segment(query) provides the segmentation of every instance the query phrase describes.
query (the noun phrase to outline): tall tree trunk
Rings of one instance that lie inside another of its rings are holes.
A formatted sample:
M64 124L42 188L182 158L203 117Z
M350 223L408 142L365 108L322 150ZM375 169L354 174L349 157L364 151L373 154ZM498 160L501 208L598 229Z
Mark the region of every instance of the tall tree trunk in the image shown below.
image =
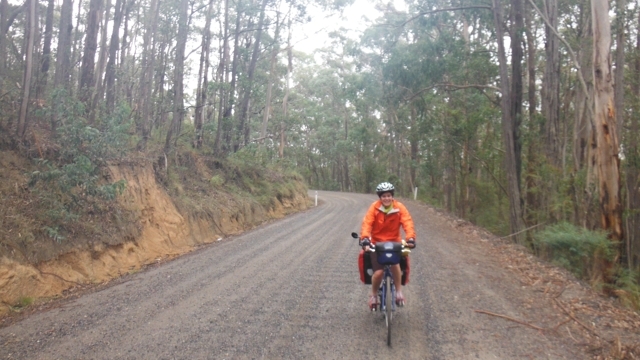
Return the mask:
M537 106L536 89L536 39L535 34L537 30L532 19L531 4L525 7L525 25L527 41L527 62L528 84L528 116L530 131L534 133L537 131L539 134L536 106ZM539 185L537 180L539 176L537 174L539 163L539 156L540 142L532 139L529 143L527 151L527 168L525 178L525 200L525 206L523 209L523 216L527 226L532 226L539 220L532 214L540 208L539 193L535 190ZM528 208L535 211L527 211Z
M98 23L102 23L100 38L100 50L97 64L96 65L94 76L95 92L93 98L91 107L93 110L90 114L90 122L93 123L97 114L98 107L102 101L104 96L104 87L103 77L107 63L108 53L108 49L107 45L108 35L107 29L109 21L111 8L111 0L106 0L106 5L104 11L99 12Z
M615 117L616 124L624 124L624 76L625 56L624 52L625 46L625 14L626 0L616 0L616 21L617 25L615 62L614 85Z
M126 0L116 0L115 9L113 29L110 41L108 59L105 71L106 101L106 108L108 112L112 111L115 105L116 91L115 86L116 70L117 52L119 48L119 32L122 21L124 9L126 5Z
M611 36L609 17L609 6L607 1L591 0L593 28L593 69L595 90L594 94L595 108L595 124L597 152L596 159L596 165L598 177L602 228L609 232L612 241L623 241L622 216L622 207L620 199L620 170L619 145L618 141L610 58ZM603 279L608 283L612 281L612 272L613 266L618 257L617 253L614 262L604 262L601 267Z
M97 50L97 44L99 29L99 17L102 10L103 0L90 0L89 7L89 11L87 15L87 20L85 40L81 68L79 87L79 99L86 105L88 113L92 111L90 100L93 93L94 87L95 55Z
M176 41L176 50L174 64L174 73L173 86L174 90L173 107L173 115L171 124L168 130L164 147L164 152L168 153L171 148L171 143L174 132L179 137L179 128L183 120L185 111L184 106L184 66L185 50L188 34L188 20L189 0L180 0L179 7L178 33Z
M509 210L510 229L516 242L519 243L524 243L524 236L520 231L524 228L522 216L520 190L518 185L517 172L517 164L516 157L513 120L511 117L511 101L508 68L503 40L503 28L502 7L499 0L493 0L493 10L494 22L498 46L498 56L500 79L502 119L503 137L505 145L505 169L508 182Z
M545 27L545 52L546 56L545 69L543 81L542 114L545 119L545 124L544 133L546 141L547 156L550 163L556 166L560 166L561 162L560 135L559 100L560 80L560 62L559 41L554 32L558 26L558 9L557 0L546 0L544 10L549 23L553 28Z
M263 143L267 135L267 127L269 119L271 115L271 109L272 91L274 83L277 81L276 68L277 60L277 56L280 51L279 39L281 26L279 19L280 19L280 12L277 12L276 19L276 26L274 38L274 42L272 51L271 56L271 62L267 86L267 89L265 101L265 112L263 115L263 120L261 130L261 143Z
M520 126L522 119L523 85L522 63L523 57L523 52L522 45L523 39L522 35L524 30L523 9L524 7L523 0L511 0L512 5L511 7L512 15L511 38L511 58L512 64L511 91L510 95L511 99L511 118L513 125L512 132L513 130L514 153L516 168L516 176L519 189L521 181L521 160L522 146L520 138Z
M260 143L264 143L264 139L266 138L267 134L267 127L270 115L271 115L271 103L273 83L276 81L275 71L276 71L277 54L279 50L279 46L277 41L272 51L270 63L271 63L270 68L267 86L265 101L265 111L264 111L260 137Z
M83 37L80 32L82 20L81 18L84 12L82 11L83 7L83 0L79 0L78 3L77 10L75 11L76 17L76 26L73 33L72 41L72 45L71 64L77 64L78 60L80 57L79 53L80 43ZM70 74L71 84L76 85L79 83L79 71L72 67ZM70 89L70 92L74 90L73 85Z
M418 168L420 159L419 152L419 132L414 130L410 132L409 136L410 150L410 165L409 178L412 192L417 185L416 183L417 179L416 169ZM416 107L417 107L415 101L410 104L411 108L411 129L418 129L418 113Z
M129 34L129 21L132 8L135 4L135 0L129 0L125 6L125 11L123 15L124 18L123 31L121 42L122 44L120 54L120 67L125 70L127 66L126 57L127 59L127 54L129 47L129 40L128 42Z
M214 153L219 156L223 151L223 134L228 128L227 124L231 116L233 106L235 87L235 67L236 57L239 51L238 46L240 31L241 5L241 0L239 0L237 5L236 16L236 24L234 46L234 59L232 81L231 89L227 92L224 87L220 87L219 94L219 111L217 129L214 144ZM220 51L221 54L217 77L219 82L227 83L226 81L229 52L228 40L229 24L229 0L225 0L224 5L224 29L221 30L224 33L222 45Z
M293 70L293 45L291 45L291 11L289 11L289 22L288 26L289 34L287 37L287 74L285 81L284 97L282 100L282 119L280 122L280 143L278 147L278 155L282 160L284 157L284 150L286 138L285 137L285 125L288 119L289 115L289 91L291 84L291 73Z
M206 106L208 82L208 69L210 46L210 28L213 5L213 1L210 0L206 15L205 26L203 30L201 46L201 54L198 78L198 84L196 92L196 103L194 124L195 128L195 138L193 144L194 148L201 148L203 140L203 129L204 119L206 112Z
M615 122L617 123L622 130L625 119L624 105L625 101L624 93L625 91L624 87L625 47L625 28L626 0L616 0L616 43L614 85ZM630 255L630 240L627 236L625 239L625 253L627 260ZM620 171L619 164L618 165L618 171Z
M55 88L62 87L69 91L69 85L71 65L72 32L73 30L72 20L73 4L73 0L63 0L60 12L60 17L56 63L56 70L54 84Z
M22 140L25 136L28 123L27 115L33 66L33 54L34 40L36 36L36 12L37 0L30 0L28 7L28 20L26 23L26 29L27 38L25 56L25 67L23 81L23 95L16 135L17 138Z
M288 30L287 51L287 72L285 80L285 92L283 100L283 117L280 123L280 140L278 152L280 159L284 158L284 151L286 138L285 137L285 125L288 118L288 101L290 89L290 82L293 65L292 58L292 46L291 42L292 34L292 20L289 14Z
M633 108L634 116L630 116L630 121L628 135L628 140L624 143L629 145L626 151L628 157L626 173L627 201L627 207L629 214L627 218L627 228L628 260L630 269L636 269L640 264L640 149L639 145L640 141L640 122L637 114L640 114L640 33L638 33L636 40L636 49L634 69L634 81L632 81L632 93L636 99ZM638 18L637 26L640 26L640 12Z
M137 146L141 150L145 149L151 132L151 113L152 101L151 92L153 81L153 73L155 66L155 42L154 37L156 33L159 14L160 0L152 0L150 4L150 8L146 15L145 22L146 22L145 31L143 38L142 59L141 68L142 68L139 89L138 102L139 112L137 118L137 128L141 138Z
M6 26L9 9L10 8L7 0L0 0L0 91L2 91L4 87L4 81L7 55L6 46L7 42L6 37Z
M48 80L48 73L51 61L51 47L53 32L54 0L48 0L47 11L46 13L42 55L40 80L38 82L36 90L36 98L40 99L44 98L44 94Z
M580 71L585 82L586 90L581 86L577 87L575 93L575 117L573 135L573 151L574 173L579 174L584 171L586 179L583 188L574 188L575 217L574 222L584 227L590 228L593 222L592 215L595 210L591 205L595 190L594 180L595 176L594 165L594 153L595 141L594 137L593 102L593 37L590 4L582 4L579 18L580 22L578 29L580 36L579 41L578 60L581 66Z
M246 146L250 140L250 128L248 122L248 115L249 105L253 84L254 73L259 55L259 53L264 22L266 7L269 0L263 0L260 13L255 39L254 41L252 55L249 66L247 70L247 82L240 110L240 115L237 128L237 136L235 150L239 149L241 142ZM244 141L240 141L243 137Z

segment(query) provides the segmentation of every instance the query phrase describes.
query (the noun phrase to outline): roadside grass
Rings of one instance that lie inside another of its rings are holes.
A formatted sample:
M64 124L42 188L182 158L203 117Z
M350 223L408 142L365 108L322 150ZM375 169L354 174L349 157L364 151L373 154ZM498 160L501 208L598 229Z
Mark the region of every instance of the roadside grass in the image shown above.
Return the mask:
M14 305L10 307L12 311L17 312L19 312L33 304L35 300L33 297L23 296L18 299L18 300Z

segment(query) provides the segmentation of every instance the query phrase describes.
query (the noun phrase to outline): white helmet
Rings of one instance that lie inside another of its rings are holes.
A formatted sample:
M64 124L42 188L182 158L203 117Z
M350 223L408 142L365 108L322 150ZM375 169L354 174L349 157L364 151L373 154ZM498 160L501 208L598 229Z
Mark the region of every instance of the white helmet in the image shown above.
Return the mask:
M380 196L384 193L389 192L392 194L393 197L395 189L394 187L391 183L387 182L382 182L377 186L376 191L377 195Z

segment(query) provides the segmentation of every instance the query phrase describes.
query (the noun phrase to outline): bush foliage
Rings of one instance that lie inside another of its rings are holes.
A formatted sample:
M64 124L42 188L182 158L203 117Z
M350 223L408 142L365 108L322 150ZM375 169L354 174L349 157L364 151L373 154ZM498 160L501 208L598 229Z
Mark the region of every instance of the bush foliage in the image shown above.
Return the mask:
M67 96L62 92L55 92L52 103L56 104L46 116L54 117L57 124L54 141L60 145L58 151L43 158L35 159L37 169L29 174L29 186L38 196L42 204L46 208L44 221L52 226L43 226L44 233L58 242L64 239L64 225L71 221L77 221L85 213L97 213L104 209L104 203L114 201L118 195L122 193L126 185L123 180L112 183L105 183L101 168L110 160L121 158L125 155L132 140L128 130L133 126L128 116L130 110L125 106L119 106L97 124L88 124L83 104Z
M602 231L593 231L564 222L550 226L534 235L534 245L540 252L543 257L567 269L573 273L579 278L586 279L594 275L592 271L592 266L604 260L609 261L614 261L616 243L609 240L606 233Z

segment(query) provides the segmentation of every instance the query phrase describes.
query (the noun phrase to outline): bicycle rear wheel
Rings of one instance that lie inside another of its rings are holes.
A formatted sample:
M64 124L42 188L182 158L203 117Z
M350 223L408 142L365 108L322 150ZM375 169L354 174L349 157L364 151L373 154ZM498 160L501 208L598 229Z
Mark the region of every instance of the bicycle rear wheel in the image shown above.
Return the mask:
M385 314L387 329L387 342L388 346L391 346L391 334L392 314L393 298L391 281L391 277L387 277L385 283L385 290L386 294L385 299Z

